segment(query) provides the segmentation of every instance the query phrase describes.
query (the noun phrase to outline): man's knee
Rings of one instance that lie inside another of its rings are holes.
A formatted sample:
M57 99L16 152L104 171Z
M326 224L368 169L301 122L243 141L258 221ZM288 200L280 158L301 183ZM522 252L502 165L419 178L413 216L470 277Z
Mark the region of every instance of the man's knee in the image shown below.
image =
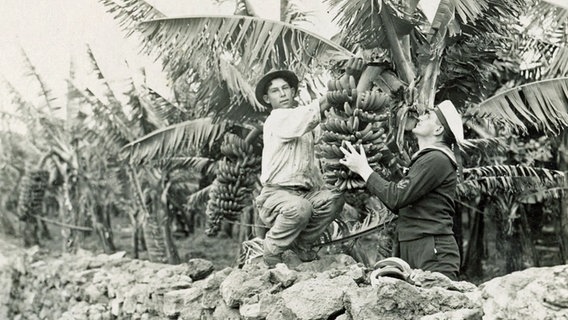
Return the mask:
M294 201L293 203L289 204L285 210L281 213L285 215L290 219L297 219L299 223L304 223L308 222L311 216L313 211L313 207L309 201Z

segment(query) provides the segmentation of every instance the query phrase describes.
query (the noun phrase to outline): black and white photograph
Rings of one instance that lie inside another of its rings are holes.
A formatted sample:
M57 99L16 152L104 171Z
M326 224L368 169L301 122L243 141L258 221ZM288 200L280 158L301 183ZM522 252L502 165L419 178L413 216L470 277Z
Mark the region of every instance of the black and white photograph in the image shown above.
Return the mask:
M537 320L568 319L568 0L0 0L0 301L0 320Z

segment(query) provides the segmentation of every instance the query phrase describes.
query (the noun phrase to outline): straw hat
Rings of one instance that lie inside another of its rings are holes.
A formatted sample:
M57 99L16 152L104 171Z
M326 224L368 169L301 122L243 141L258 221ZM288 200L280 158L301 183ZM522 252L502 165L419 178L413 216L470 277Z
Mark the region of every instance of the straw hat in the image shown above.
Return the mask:
M292 87L297 91L299 82L298 78L294 72L287 70L275 70L277 71L272 71L266 74L259 80L255 90L255 97L259 103L266 107L270 107L270 104L265 102L263 96L267 93L268 87L271 81L277 78L282 78Z

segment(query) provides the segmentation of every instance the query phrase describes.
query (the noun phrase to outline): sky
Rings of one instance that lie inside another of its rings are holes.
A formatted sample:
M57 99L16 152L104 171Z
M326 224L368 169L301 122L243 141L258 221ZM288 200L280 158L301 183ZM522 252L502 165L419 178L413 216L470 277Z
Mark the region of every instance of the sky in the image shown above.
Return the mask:
M0 0L0 7L2 11L0 43L0 79L4 78L27 96L34 97L38 89L35 82L24 76L24 69L21 49L25 51L38 72L53 91L55 96L63 96L66 86L65 78L68 78L71 56L77 69L77 74L81 74L81 67L84 63L87 43L92 50L106 79L118 86L128 77L141 68L146 69L148 84L166 97L172 93L161 70L160 63L138 53L139 43L134 39L125 39L119 25L97 0L51 0L47 1L29 0ZM219 14L231 15L235 8L235 1L221 1L221 5L215 5L214 1L202 0L146 0L167 16ZM300 1L304 10L317 12L313 19L315 23L305 27L325 37L331 37L335 31L325 7L320 0ZM250 0L257 14L264 18L277 20L279 16L279 0ZM0 85L0 111L10 111L10 99L3 85Z

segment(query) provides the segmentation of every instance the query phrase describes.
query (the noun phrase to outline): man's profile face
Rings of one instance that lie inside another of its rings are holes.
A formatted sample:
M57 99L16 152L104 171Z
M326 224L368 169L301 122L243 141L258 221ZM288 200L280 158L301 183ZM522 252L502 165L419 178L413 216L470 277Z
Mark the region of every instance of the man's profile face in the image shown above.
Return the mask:
M294 103L294 99L295 89L290 86L283 78L277 78L272 80L269 86L268 86L266 94L263 97L265 102L270 104L273 109L285 108L289 108L293 107Z
M425 113L418 118L418 122L415 127L412 131L416 136L421 136L423 137L439 135L443 132L443 127L440 122L436 114L433 110L426 110Z

